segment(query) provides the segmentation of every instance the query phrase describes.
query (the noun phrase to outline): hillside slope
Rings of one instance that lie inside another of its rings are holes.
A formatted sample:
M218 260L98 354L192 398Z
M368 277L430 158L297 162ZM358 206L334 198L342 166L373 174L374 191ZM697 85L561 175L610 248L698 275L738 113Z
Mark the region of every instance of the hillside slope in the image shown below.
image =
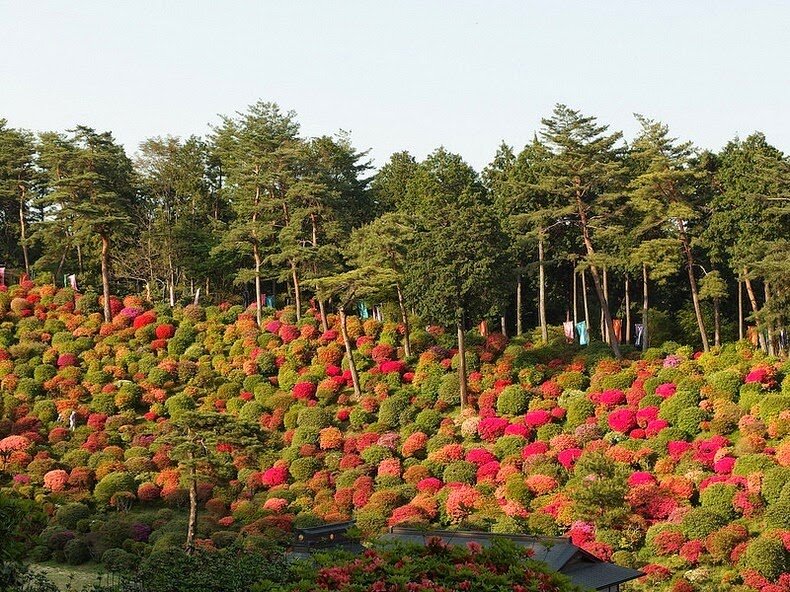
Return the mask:
M201 509L199 537L203 546L225 546L242 531L246 540L270 536L273 529L354 518L363 534L372 535L389 525L418 524L570 536L575 543L601 557L644 570L650 575L635 588L693 590L715 583L722 589L789 590L790 528L790 366L737 343L701 356L674 343L618 363L599 349L557 345L541 347L495 334L484 340L469 333L470 405L461 411L452 338L437 327L413 334L414 358L403 360L398 324L348 319L363 390L362 398L354 397L338 330L322 331L314 310L296 324L293 310L268 311L261 330L248 310L225 306L151 310L135 297L111 301L114 321L104 325L97 297L28 283L0 292L1 486L45 503L54 517L37 553L65 560L80 540L87 553L117 548L142 556L182 540L163 527L188 500L184 471L166 438L185 411L215 412L258 425L266 433L266 449L255 453L219 440L210 452L213 462L201 468L197 493ZM110 545L86 520L92 513L113 507L131 514L149 511Z

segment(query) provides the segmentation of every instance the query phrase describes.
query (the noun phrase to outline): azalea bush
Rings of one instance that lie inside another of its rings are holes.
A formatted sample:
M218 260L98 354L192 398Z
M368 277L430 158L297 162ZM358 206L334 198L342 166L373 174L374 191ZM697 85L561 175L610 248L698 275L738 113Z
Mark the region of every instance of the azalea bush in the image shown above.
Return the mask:
M319 311L309 308L297 324L294 309L266 310L259 328L253 311L236 306L153 308L137 298L112 299L113 322L104 324L96 296L72 294L27 282L0 291L10 303L0 314L0 493L33 500L45 509L49 525L29 546L28 559L64 561L105 561L109 565L139 565L149 557L184 546L190 482L188 465L170 437L188 414L219 414L235 426L254 424L266 435L266 447L254 454L234 442L213 441L196 476L197 545L209 553L242 543L256 553L288 538L293 527L353 519L367 538L391 525L415 525L568 536L586 552L644 570L648 577L630 585L636 589L694 590L719 584L759 592L776 592L790 584L786 571L790 507L790 365L739 342L701 355L672 342L617 362L602 347L540 346L523 337L509 340L498 334L469 337L469 404L461 411L452 336L435 326L414 333L412 358L403 358L402 328L396 320L368 322L348 318L362 393L355 395L337 317L328 315L329 331L322 331Z
M529 591L554 592L580 590L563 576L551 572L543 565L531 560L526 550L506 541L495 539L490 547L483 548L474 542L466 546L446 546L440 539L429 538L425 545L389 545L367 550L360 556L328 553L315 556L316 561L306 561L293 566L287 581L279 584L271 581L262 582L253 588L253 592L292 592L320 590L390 592L402 591L421 592L443 590L505 592L525 592Z

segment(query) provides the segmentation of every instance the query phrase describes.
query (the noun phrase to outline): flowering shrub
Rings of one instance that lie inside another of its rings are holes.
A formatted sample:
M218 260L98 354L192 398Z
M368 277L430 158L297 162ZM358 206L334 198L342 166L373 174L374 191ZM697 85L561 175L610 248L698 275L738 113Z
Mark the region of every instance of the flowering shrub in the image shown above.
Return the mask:
M317 310L308 309L297 324L294 310L267 311L260 330L253 311L234 306L176 308L158 316L138 298L113 299L114 322L103 324L97 296L82 295L75 310L72 295L32 284L9 287L0 339L0 487L54 507L78 502L101 511L134 507L158 512L137 546L131 546L128 528L112 548L132 548L142 556L181 543L165 525L190 502L183 456L167 441L177 423L191 412L221 414L232 424L259 425L267 445L261 453L222 440L207 448L212 462L200 467L200 518L207 530L222 529L205 545L224 545L244 534L271 537L278 527L356 518L362 531L373 534L393 524L448 525L571 536L584 550L644 569L649 577L631 585L635 591L700 589L720 583L758 592L776 592L768 586L788 586L777 573L779 543L790 541L786 484L790 461L789 366L743 346L727 346L699 357L671 343L638 359L602 360L598 352L545 351L498 335L469 343L469 403L461 411L451 336L440 328L417 332L413 342L420 361L402 359L402 326L348 318L362 393L354 392L336 317L329 315L329 330L321 333ZM81 549L85 538L75 523L70 529Z
M546 592L558 592L572 589L571 585L529 558L529 553L508 542L500 540L490 547L484 548L471 543L467 546L448 546L438 539L431 539L424 545L403 545L367 550L358 559L339 558L330 554L300 566L292 572L299 575L297 579L275 586L270 582L260 587L254 588L254 592L270 591L281 592L296 590L332 590L347 592L358 590L385 591L402 589L414 592L486 590L492 592L526 592L531 589ZM406 507L397 509L398 518L418 512L413 508Z

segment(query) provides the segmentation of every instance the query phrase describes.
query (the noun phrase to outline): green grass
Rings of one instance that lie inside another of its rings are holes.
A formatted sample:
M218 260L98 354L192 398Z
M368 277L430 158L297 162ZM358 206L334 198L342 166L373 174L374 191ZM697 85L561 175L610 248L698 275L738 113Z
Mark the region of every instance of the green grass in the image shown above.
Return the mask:
M43 563L31 564L32 569L42 572L63 592L79 591L89 587L96 583L99 576L103 571L101 566L93 563L90 563L79 566L72 566L50 562Z

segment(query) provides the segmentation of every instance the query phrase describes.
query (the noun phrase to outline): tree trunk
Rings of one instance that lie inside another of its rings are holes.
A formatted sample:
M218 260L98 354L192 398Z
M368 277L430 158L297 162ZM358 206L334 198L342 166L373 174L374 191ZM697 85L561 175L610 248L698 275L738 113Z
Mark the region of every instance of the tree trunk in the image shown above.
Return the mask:
M608 344L610 341L609 337L607 334L605 324L605 318L604 312L602 307L600 318L600 329L602 340ZM609 299L608 288L608 276L607 269L605 266L603 269L603 292L608 306Z
M702 314L694 268L694 261L690 243L682 220L678 218L677 223L679 234L686 259L686 264L694 309L702 343L703 349L706 353L710 348Z
M642 343L642 352L646 351L648 348L648 314L649 302L648 271L647 266L644 262L642 266L643 280L643 299L642 322L643 326Z
M352 353L352 347L350 338L348 334L347 325L347 318L345 310L342 306L338 310L340 318L341 331L344 342L349 369L351 376L355 395L358 399L362 394L359 378Z
M590 331L589 310L587 293L586 276L585 270L582 270L581 273L582 284L583 300L584 308L585 322L587 326L587 330Z
M189 457L190 461L189 476L189 509L188 526L186 544L186 553L191 555L194 551L194 542L197 524L197 506L198 502L197 495L197 479L196 470L194 466L194 457L191 451Z
M544 253L544 242L541 235L538 241L539 265L539 320L541 328L541 338L543 343L548 343L548 332L546 316L545 291L545 275L544 262L545 258Z
M321 320L322 328L324 332L328 331L329 327L326 313L325 304L323 300L319 298L318 301Z
M595 289L601 306L604 311L607 334L610 340L610 346L617 360L622 359L622 355L616 338L614 338L614 331L612 319L609 309L608 302L603 292L597 268L593 262L595 253L590 235L587 221L587 217L581 202L581 198L577 194L577 202L581 225L583 238L589 258L589 265Z
M171 308L175 306L175 272L174 267L172 261L172 255L168 252L168 259L169 277L168 281L169 299L170 304Z
M626 272L624 283L625 314L625 324L626 322L625 339L626 343L631 344L631 314L630 305L631 307L630 298L630 280L628 275Z
M523 333L523 324L522 301L522 283L523 285L521 270L517 274L516 299L516 331L519 336Z
M767 347L769 355L775 355L774 338L773 324L769 321L767 324ZM770 289L768 281L764 281L764 291L765 299L764 301L767 306L770 299Z
M20 192L19 210L20 226L20 240L22 248L25 271L25 273L29 275L30 271L28 247L26 243L26 228L25 205L26 190L24 184L19 184Z
M720 320L720 299L717 297L713 298L714 314L714 344L717 348L721 345L720 332L721 325Z
M110 242L109 237L105 235L101 235L101 267L102 285L104 300L104 314L105 322L110 323L112 319L110 300L110 286L109 282L110 266L110 258L109 254Z
M405 305L403 295L400 284L396 284L396 288L399 307L401 314L402 322L404 326L404 351L407 358L411 357L410 329L408 315Z
M507 337L506 316L501 314L500 321L501 332L503 336Z
M739 340L744 340L744 326L743 291L743 283L739 278L738 283L738 326Z
M301 320L301 290L298 275L296 263L292 259L291 264L292 277L294 288L294 294L295 300L297 322Z
M465 356L466 350L464 324L464 319L463 316L457 321L457 332L459 359L459 364L458 368L460 392L461 409L465 408L468 402L468 391L467 384L466 361Z
M757 329L760 348L767 353L767 346L765 338L761 329L761 325L756 316L759 310L755 293L748 274L748 269L744 267L743 272L747 295L748 295L752 310L755 317L755 324Z
M577 275L575 265L572 263L573 292L573 321L575 326L578 321L578 306L577 283Z
M260 272L261 268L261 259L259 247L256 241L253 244L253 253L255 265L255 283L256 305L256 319L258 327L260 328L262 321L262 305L261 298L262 294L261 283L261 276Z

